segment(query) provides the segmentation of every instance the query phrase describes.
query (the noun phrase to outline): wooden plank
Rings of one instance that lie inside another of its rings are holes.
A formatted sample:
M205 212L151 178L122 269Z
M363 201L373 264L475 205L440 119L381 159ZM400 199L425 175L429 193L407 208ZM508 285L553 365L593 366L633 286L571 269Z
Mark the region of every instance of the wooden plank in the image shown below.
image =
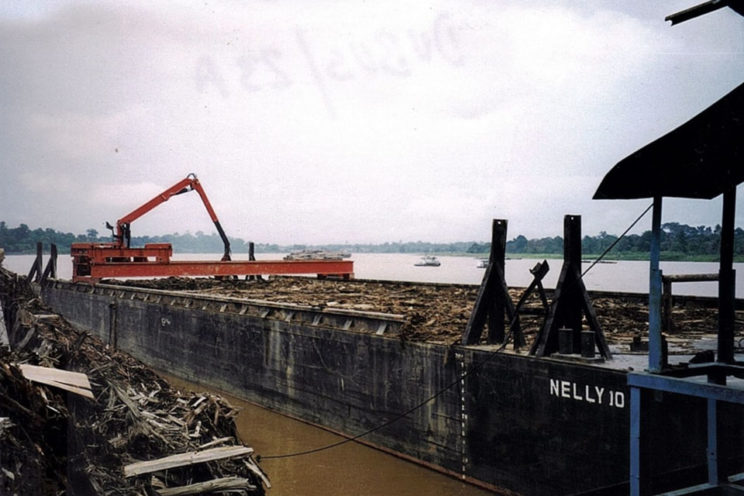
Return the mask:
M261 479L266 488L271 488L272 486L267 475L263 471L251 457L248 457L242 461L248 469Z
M677 282L694 282L715 281L719 279L719 274L677 274L663 275L662 278L663 281Z
M59 388L91 399L95 399L93 394L90 389L90 384L86 374L45 367L36 366L27 364L18 364L25 378L31 381Z
M0 347L9 347L9 340L6 327L5 322L2 305L2 303L0 300ZM0 262L3 260L0 256ZM2 251L0 248L0 254Z
M248 455L254 452L253 448L242 446L229 446L227 447L219 447L204 451L191 452L173 455L159 459L132 463L124 467L125 478L148 473L215 460Z
M19 364L19 367L26 378L30 380L41 378L87 389L91 387L87 375L83 373L27 364Z
M51 386L71 392L86 397L90 399L96 399L90 390L66 384L55 381L42 378L34 378L29 380L35 382Z
M162 496L182 496L207 493L211 492L231 490L253 490L257 489L248 479L232 476L183 486L161 489L157 492Z

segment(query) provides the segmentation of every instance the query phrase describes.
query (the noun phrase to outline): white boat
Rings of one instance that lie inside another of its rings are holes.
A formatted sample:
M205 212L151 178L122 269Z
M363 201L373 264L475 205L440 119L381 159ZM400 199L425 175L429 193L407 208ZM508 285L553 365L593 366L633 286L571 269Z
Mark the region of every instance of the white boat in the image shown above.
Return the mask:
M329 252L322 250L303 250L290 253L284 257L284 260L339 260L350 257L351 253L337 252Z
M433 256L423 256L420 261L414 264L416 266L430 266L437 267L441 265L441 263L438 259L437 257Z

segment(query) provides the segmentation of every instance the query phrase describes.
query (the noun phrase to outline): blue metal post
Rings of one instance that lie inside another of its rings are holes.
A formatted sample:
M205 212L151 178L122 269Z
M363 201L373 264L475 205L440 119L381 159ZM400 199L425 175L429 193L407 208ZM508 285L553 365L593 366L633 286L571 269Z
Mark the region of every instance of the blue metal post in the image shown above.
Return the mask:
M631 387L630 390L630 481L630 496L640 496L640 460L641 410L641 389L637 387Z
M707 444L708 480L711 485L717 486L721 482L719 476L718 452L717 415L717 400L710 398L707 401Z
M659 372L663 369L661 326L661 302L662 280L660 266L660 248L662 199L659 195L654 197L652 223L652 233L650 251L650 276L649 299L649 364L648 368L650 372Z

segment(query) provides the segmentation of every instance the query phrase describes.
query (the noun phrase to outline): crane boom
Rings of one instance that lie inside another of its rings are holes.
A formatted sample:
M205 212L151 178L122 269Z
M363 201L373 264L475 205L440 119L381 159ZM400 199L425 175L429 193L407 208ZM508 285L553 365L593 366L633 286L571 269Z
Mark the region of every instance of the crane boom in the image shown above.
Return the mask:
M116 232L114 235L115 243L118 243L120 247L130 248L131 236L131 224L136 220L168 200L172 197L194 190L198 193L223 242L224 248L223 261L230 260L230 246L229 241L205 192L200 182L194 173L189 173L187 177L178 182L136 209L119 219L116 224Z
M234 277L240 275L251 276L269 274L315 274L319 277L331 276L349 278L353 277L353 262L340 260L293 260L257 261L251 257L249 261L232 261L230 257L230 243L202 186L195 174L191 174L118 220L115 227L107 223L107 227L112 230L113 242L74 243L70 246L73 260L73 280L94 283L105 277L157 277L192 276ZM221 261L171 261L172 247L170 243L149 243L140 248L131 247L131 225L135 221L172 197L194 190L198 193L224 244L224 253Z

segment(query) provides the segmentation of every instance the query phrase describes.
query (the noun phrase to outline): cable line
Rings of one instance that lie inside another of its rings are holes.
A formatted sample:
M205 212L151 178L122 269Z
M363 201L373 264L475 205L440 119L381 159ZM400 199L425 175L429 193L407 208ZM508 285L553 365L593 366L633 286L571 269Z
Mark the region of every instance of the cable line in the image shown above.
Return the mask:
M653 206L652 202L621 235L606 248L603 252L581 275L582 277L606 256L607 253L632 229L648 212Z

